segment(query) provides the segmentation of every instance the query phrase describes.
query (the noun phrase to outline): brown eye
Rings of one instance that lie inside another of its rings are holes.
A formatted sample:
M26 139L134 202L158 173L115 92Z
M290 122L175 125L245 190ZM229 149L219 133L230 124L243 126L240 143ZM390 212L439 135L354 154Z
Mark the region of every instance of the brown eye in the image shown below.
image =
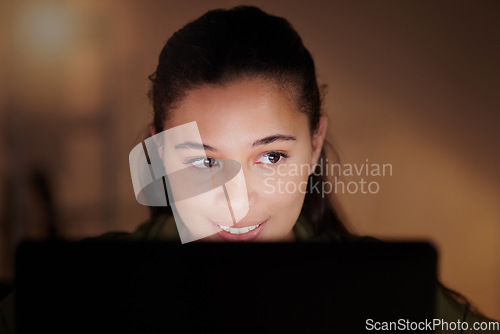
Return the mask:
M274 164L280 161L281 157L282 156L278 153L270 153L269 155L268 153L268 158L270 162Z
M270 152L263 155L258 159L258 163L269 165L274 165L279 163L282 162L283 158L288 158L288 156L283 153L279 152Z
M204 159L203 163L205 167L210 168L214 166L215 164L215 159L211 158L207 158L205 159Z
M188 164L199 169L221 168L221 162L216 159L208 157L200 157L198 158L194 158L184 163L184 164Z

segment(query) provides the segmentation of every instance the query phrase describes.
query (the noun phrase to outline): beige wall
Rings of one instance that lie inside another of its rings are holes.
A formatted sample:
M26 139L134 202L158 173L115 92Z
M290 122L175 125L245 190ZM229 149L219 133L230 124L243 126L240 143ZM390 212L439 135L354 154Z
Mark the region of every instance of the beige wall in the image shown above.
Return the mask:
M392 176L364 178L381 186L378 194L338 194L345 214L355 232L390 239L429 239L440 251L439 273L444 283L466 295L488 316L500 318L500 216L499 136L500 38L499 4L495 2L401 1L250 1L270 12L285 17L297 28L316 61L320 83L329 84L324 108L330 118L330 136L344 163L357 164L365 162L393 165ZM45 233L37 197L27 179L35 165L45 171L54 187L55 202L59 213L59 231L67 238L78 238L118 229L130 230L147 217L147 211L135 202L128 169L128 153L142 136L151 111L147 103L147 75L152 74L162 45L174 31L209 9L237 5L235 1L94 1L51 2L64 18L57 27L69 27L52 46L58 52L52 53L29 38L38 32L29 29L31 15L43 11L45 1L1 3L2 37L11 23L13 39L1 38L0 79L1 134L0 155L3 191L0 195L0 211L17 224L15 229L2 233L18 240L26 236L39 237ZM5 240L2 250L2 278L11 278L9 249ZM6 187L6 180L11 180L14 186ZM346 182L360 179L346 178Z

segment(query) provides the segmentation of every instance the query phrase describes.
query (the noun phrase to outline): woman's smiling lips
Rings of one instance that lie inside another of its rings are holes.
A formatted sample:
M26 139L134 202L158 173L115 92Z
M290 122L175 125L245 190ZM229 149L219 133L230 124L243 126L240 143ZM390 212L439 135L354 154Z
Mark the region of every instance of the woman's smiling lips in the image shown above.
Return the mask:
M268 220L267 219L259 223L252 224L244 224L247 226L240 227L230 226L216 223L212 222L216 226L219 231L217 235L224 240L229 241L251 241L256 239L261 233L264 227Z

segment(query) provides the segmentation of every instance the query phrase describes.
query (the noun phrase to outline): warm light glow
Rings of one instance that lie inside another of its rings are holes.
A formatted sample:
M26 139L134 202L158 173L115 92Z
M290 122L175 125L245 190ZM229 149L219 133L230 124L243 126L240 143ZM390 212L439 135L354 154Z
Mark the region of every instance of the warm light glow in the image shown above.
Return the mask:
M68 10L62 3L29 3L23 6L19 12L18 16L14 22L14 39L21 47L22 51L36 52L37 55L42 55L53 56L65 51L68 47L74 32L74 23Z

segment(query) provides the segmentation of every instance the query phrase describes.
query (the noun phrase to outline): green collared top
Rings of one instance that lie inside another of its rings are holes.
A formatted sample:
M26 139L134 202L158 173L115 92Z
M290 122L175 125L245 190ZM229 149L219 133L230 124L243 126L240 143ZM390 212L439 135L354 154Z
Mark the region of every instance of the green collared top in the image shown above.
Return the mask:
M500 330L473 330L475 323L487 323L492 321L471 310L468 304L464 304L456 300L449 291L440 284L436 288L436 312L435 319L441 319L449 323L458 321L463 322L467 322L469 330L465 333L500 333ZM173 217L164 215L155 218L142 224L133 233L121 232L111 232L105 234L97 238L103 239L142 240L161 240L180 241L176 226ZM315 233L311 227L304 219L300 216L293 228L295 236L296 242L334 241L338 242L347 241L379 241L371 237L349 236L342 236L332 230L327 230L319 234ZM6 334L15 333L14 319L13 292L9 296L0 303L0 334ZM454 331L441 331L437 330L435 334L457 334L462 333L458 330Z

